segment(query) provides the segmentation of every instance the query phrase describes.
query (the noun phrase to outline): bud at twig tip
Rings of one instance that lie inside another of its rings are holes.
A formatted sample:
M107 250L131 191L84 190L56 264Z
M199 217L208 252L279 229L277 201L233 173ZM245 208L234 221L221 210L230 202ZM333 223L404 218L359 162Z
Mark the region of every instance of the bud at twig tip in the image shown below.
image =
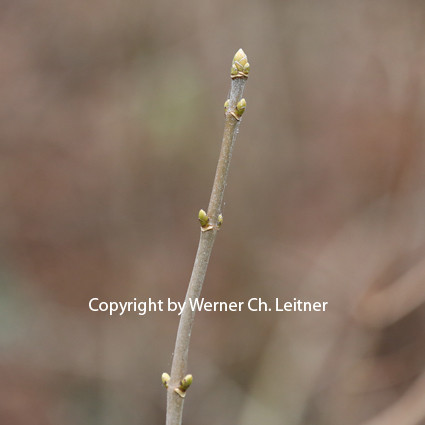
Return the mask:
M231 78L247 78L250 70L250 66L247 59L247 55L245 53L242 49L239 49L236 53L233 59L231 69Z

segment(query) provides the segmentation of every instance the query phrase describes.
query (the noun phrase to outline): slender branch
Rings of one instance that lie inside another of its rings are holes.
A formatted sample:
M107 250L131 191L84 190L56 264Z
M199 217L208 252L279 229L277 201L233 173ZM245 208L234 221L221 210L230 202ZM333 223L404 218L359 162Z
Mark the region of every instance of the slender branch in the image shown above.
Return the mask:
M199 216L201 224L201 233L196 257L185 300L185 305L181 315L177 334L171 372L171 376L163 376L163 382L168 387L167 402L167 425L181 425L184 400L185 393L192 380L191 374L186 376L190 338L194 319L195 312L191 307L189 299L193 302L200 296L206 272L216 235L222 222L221 211L233 147L237 136L241 117L245 109L246 103L242 96L249 71L249 65L245 54L241 48L235 55L231 69L231 88L229 98L225 104L225 126L220 155L207 214L201 209Z

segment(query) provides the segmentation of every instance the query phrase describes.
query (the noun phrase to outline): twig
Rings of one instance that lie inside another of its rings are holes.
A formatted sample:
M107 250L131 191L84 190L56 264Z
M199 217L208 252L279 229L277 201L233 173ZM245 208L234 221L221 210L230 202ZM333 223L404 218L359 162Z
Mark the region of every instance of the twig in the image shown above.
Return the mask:
M209 260L217 232L222 222L221 212L224 194L233 147L237 135L241 117L245 109L246 103L242 96L249 71L249 64L245 54L241 48L234 56L231 69L231 88L229 98L225 104L225 126L221 149L207 214L202 209L199 213L199 220L201 224L201 234L194 265L185 300L185 306L181 315L176 340L171 372L171 377L163 373L163 383L168 388L166 425L181 425L184 399L187 389L192 381L192 375L185 375L187 369L188 355L191 332L194 320L195 311L191 309L190 300L194 301L200 296Z

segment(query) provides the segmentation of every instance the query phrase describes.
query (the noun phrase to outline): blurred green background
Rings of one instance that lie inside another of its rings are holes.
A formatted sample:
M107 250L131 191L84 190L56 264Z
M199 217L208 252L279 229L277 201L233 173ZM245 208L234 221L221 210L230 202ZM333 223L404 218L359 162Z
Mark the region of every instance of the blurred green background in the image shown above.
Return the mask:
M272 1L123 1L5 0L1 2L0 51L0 424L113 425L165 424L166 395L159 376L170 368L178 321L175 313L128 314L122 317L90 312L88 302L93 297L116 302L150 298L183 300L199 238L198 210L207 207L223 131L223 105L230 85L229 72L233 55L241 46L248 55L251 71L245 94L248 104L233 156L225 198L224 221L211 260L203 294L210 301L245 301L251 297L329 301L327 313L198 313L195 320L189 362L195 380L184 407L185 425L355 425L425 425L425 323L425 152L424 145L425 89L425 4L421 1Z

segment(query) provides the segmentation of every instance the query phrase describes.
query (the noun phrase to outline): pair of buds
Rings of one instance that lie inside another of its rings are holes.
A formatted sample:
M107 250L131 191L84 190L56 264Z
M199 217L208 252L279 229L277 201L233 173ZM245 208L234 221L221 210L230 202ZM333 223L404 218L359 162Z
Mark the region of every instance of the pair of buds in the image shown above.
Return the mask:
M201 225L201 231L205 231L213 229L213 227L210 223L210 221L209 217L206 212L202 209L201 208L198 215L198 219ZM221 226L223 222L223 218L222 214L219 214L217 222L218 227L220 227Z
M186 394L187 389L189 388L192 383L193 379L192 375L188 374L180 381L180 385L174 389L174 393L175 392L182 398L184 398ZM170 378L169 374L167 373L163 373L162 376L162 382L164 386L168 389L168 385Z
M239 121L246 108L246 100L243 98L237 103L235 111L229 112ZM229 100L228 98L224 104L225 113L226 112L228 108L230 103L230 98Z

